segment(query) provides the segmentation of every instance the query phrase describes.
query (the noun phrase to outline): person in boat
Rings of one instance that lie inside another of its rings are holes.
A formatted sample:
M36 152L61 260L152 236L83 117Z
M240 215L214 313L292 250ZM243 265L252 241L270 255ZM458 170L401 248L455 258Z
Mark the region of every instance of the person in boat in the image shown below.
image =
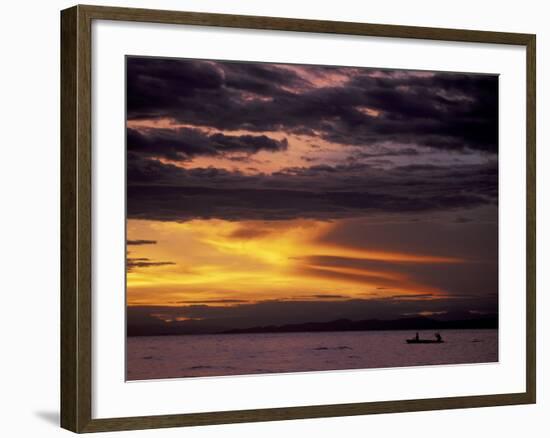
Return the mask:
M440 342L442 341L442 337L441 337L440 333L436 333L435 336L437 341Z
M420 333L416 332L415 339L417 342L419 339L419 334Z

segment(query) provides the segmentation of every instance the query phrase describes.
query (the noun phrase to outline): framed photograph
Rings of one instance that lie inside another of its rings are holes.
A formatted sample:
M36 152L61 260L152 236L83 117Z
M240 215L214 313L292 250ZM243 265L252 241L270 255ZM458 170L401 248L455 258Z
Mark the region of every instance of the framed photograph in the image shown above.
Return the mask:
M61 12L61 238L61 419L63 427L76 433L535 403L535 35L511 33L87 6L76 6Z

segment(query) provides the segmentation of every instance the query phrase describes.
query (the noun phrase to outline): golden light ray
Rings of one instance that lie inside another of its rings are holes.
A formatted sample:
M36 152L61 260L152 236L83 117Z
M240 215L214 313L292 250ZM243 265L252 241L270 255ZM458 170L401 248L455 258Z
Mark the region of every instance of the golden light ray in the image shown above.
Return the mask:
M220 220L195 220L182 223L133 220L128 221L128 239L154 239L156 244L128 247L131 257L171 261L174 265L154 266L133 269L127 276L128 305L177 305L178 301L189 300L198 303L218 300L222 306L227 299L251 302L272 299L295 299L306 296L338 294L351 298L363 298L378 290L378 295L430 293L443 296L446 292L429 285L421 284L398 270L372 269L313 265L308 259L320 256L339 257L391 263L425 263L436 264L463 263L463 259L419 254L387 252L322 243L322 239L337 223L300 219L287 221L255 221L235 222ZM388 290L380 293L381 286Z

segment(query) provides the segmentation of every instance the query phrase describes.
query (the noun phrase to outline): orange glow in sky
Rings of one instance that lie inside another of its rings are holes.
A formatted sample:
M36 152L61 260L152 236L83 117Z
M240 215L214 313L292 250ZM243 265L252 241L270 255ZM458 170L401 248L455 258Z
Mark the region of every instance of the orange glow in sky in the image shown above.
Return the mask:
M256 221L194 220L182 223L138 220L128 220L128 240L153 239L157 244L128 246L129 258L173 263L132 268L127 277L128 305L178 305L191 302L195 304L214 302L231 304L231 300L254 302L266 300L302 300L321 295L340 295L346 299L375 297L380 298L401 295L431 294L435 297L445 297L445 291L419 282L400 271L399 266L403 264L436 264L464 263L462 259L421 254L388 252L328 244L321 240L338 222L299 219L282 221ZM317 263L316 257L333 257L370 262L387 262L391 268L360 268Z

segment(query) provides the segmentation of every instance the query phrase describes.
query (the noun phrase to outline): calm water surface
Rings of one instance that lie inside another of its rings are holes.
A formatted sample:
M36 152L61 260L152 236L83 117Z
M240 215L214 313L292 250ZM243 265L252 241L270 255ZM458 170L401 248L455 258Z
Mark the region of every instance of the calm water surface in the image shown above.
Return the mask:
M127 380L136 380L166 378L316 371L451 364L498 362L498 330L441 330L444 344L424 344L410 345L405 343L405 339L414 337L414 332L404 331L297 333L213 335L194 335L135 337L127 338ZM420 338L433 338L434 332L420 332Z

